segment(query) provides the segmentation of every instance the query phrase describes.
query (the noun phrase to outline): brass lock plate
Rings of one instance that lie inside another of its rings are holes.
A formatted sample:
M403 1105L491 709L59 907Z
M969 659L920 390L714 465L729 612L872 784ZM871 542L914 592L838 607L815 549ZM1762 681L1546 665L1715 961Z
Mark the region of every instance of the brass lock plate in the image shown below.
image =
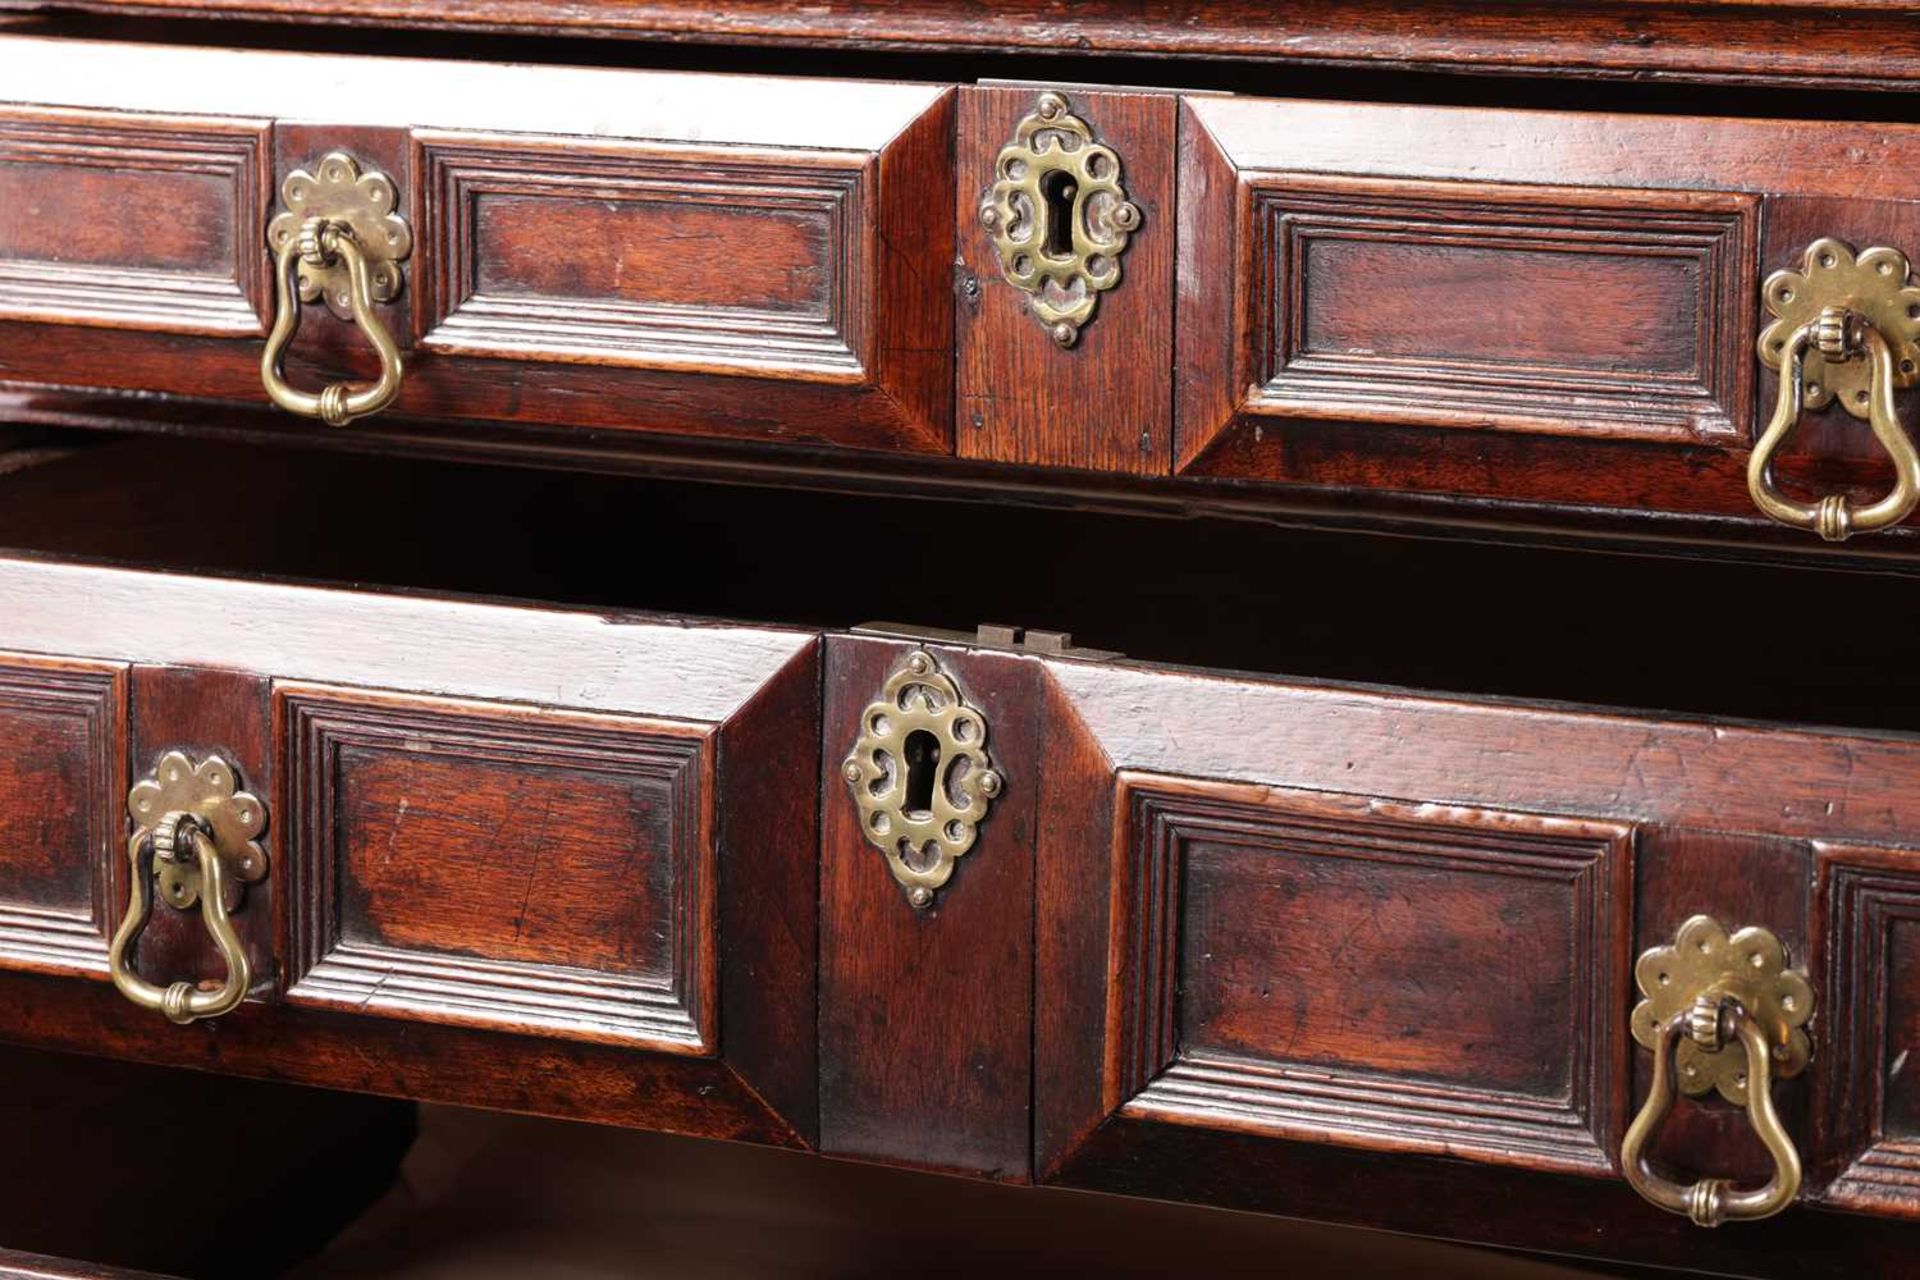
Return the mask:
M281 187L282 210L269 221L267 237L270 249L277 253L300 234L304 225L316 218L348 227L366 259L373 302L386 303L397 299L403 288L401 263L411 254L411 229L397 211L397 191L392 179L376 168L365 169L349 154L337 150L324 156L311 170L296 169L286 175ZM352 320L349 272L338 258L320 265L303 258L299 267L299 296L304 303L320 300L341 320Z
M1896 387L1907 388L1920 381L1920 288L1910 283L1910 265L1905 255L1889 247L1874 247L1858 255L1844 242L1827 236L1808 245L1801 268L1779 270L1768 277L1762 290L1766 308L1773 318L1756 340L1760 361L1777 372L1788 336L1832 306L1856 313L1881 334L1891 349ZM1832 362L1810 348L1805 356L1804 399L1807 408L1817 410L1837 401L1849 414L1864 420L1869 416L1872 363L1864 358Z
M203 881L196 857L177 840L179 824L174 815L187 814L209 835L229 871L225 908L236 909L246 884L259 882L267 874L267 857L258 839L266 825L266 807L257 797L239 788L236 770L219 755L210 755L196 765L183 751L171 751L162 756L150 777L136 784L129 793L128 810L137 828L133 841L155 840L153 866L161 900L178 910L190 910L199 900Z
M1710 916L1698 915L1684 922L1670 945L1648 949L1635 965L1636 982L1643 997L1631 1014L1630 1025L1635 1040L1651 1050L1657 1047L1659 1027L1705 998L1736 1000L1765 1034L1771 1050L1774 1075L1785 1080L1802 1072L1812 1053L1805 1025L1813 1013L1814 995L1805 974L1790 968L1784 946L1772 932L1760 927L1745 927L1731 934ZM1713 1051L1690 1038L1680 1040L1674 1055L1680 1091L1698 1097L1716 1089L1729 1102L1745 1107L1749 1089L1746 1051L1736 1039Z
M927 650L915 649L888 678L879 697L862 712L859 737L842 766L866 839L884 853L893 875L916 910L931 907L936 892L950 880L956 861L971 849L992 802L1002 792L1003 780L988 754L988 722L980 710L967 704L956 684Z
M1090 124L1071 112L1066 97L1056 92L1045 92L996 159L996 179L978 211L981 224L990 233L1004 279L1028 295L1027 308L1060 348L1073 347L1083 326L1093 317L1099 295L1121 283L1121 258L1142 221L1141 209L1127 198L1118 154L1096 139Z

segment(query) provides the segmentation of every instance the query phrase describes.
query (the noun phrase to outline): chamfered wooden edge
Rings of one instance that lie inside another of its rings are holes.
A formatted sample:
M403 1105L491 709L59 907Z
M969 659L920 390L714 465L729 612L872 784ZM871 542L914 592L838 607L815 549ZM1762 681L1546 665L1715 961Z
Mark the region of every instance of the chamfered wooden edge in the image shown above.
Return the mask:
M0 976L0 1041L399 1098L557 1117L609 1125L801 1148L811 1145L723 1060L678 1057L464 1028L381 1023L336 1012L291 1009L250 1002L221 1019L183 1030L131 1005L108 985L26 974Z
M1757 0L1737 5L1701 5L1668 0L1583 0L1562 4L1502 4L1473 0L1366 1L1280 10L1251 1L1207 6L1204 22L1190 3L1147 6L1115 0L1084 0L1067 9L1033 0L1000 4L991 23L940 0L908 0L879 9L845 0L799 8L751 0L632 0L575 8L525 0L72 0L66 8L109 14L191 15L261 20L318 18L356 23L478 31L539 31L669 41L704 40L747 45L810 45L844 49L1057 53L1246 59L1283 65L1346 66L1789 86L1901 88L1920 80L1920 55L1909 38L1912 4L1843 0L1825 6L1843 16L1824 27L1810 21L1805 0ZM9 0L0 7L36 8L33 0Z

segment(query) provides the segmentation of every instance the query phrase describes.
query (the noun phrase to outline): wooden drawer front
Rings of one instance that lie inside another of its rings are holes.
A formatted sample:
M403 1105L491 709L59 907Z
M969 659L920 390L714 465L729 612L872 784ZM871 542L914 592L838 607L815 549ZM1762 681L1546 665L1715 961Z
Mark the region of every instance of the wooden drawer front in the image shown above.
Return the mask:
M200 1027L178 1028L102 983L0 982L0 1025L8 1039L374 1092L793 1145L814 1140L820 645L813 633L373 593L291 587L0 559L0 638L9 650L79 655L59 661L0 657L0 842L0 910L0 968L105 970L105 934L126 912L127 764L142 776L168 751L221 755L266 806L267 879L248 888L232 915L257 979L246 1003ZM151 984L224 976L199 913L159 905L139 939L133 964Z
M127 668L115 663L59 660L0 654L0 967L105 974L109 891L119 856L128 736Z
M1626 1230L1644 1257L1684 1262L1695 1229L1642 1203L1618 1177L1619 1145L1650 1080L1651 1058L1629 1035L1634 960L1696 914L1773 931L1819 991L1813 1064L1774 1095L1809 1169L1803 1198L1904 1215L1920 1211L1920 1103L1905 1082L1906 1054L1920 1021L1920 853L1902 846L1920 826L1920 744L1906 740L1691 722L1049 661L1046 792L1035 823L1035 1169L1039 1178L1431 1231L1487 1198L1525 1194L1543 1218L1570 1213L1597 1231ZM1737 1108L1687 1102L1661 1127L1654 1153L1664 1167L1758 1183L1771 1171ZM1729 1230L1715 1261L1738 1271L1764 1260L1766 1243ZM1378 1181L1362 1210L1348 1192L1361 1174ZM1502 1240L1547 1245L1552 1228L1514 1238L1503 1220ZM1234 1169L1231 1188L1206 1169Z
M1804 159L1800 144L1872 156L1890 172L1920 159L1920 132L1827 123L1791 126L1795 147L1780 147L1783 126L1762 122L1192 98L1182 106L1183 185L1176 409L1176 470L1307 483L1437 491L1545 502L1752 515L1744 484L1745 451L1772 401L1774 380L1754 358L1761 278L1792 264L1818 235L1920 251L1920 209L1897 183ZM1804 445L1849 478L1866 479L1870 443L1836 420L1812 426Z
M288 1000L390 1016L627 1043L676 1052L712 1052L715 1046L713 732L703 727L293 685L276 688L292 860Z
M0 39L0 319L23 322L0 347L0 378L210 396L266 405L257 367L272 300L266 229L286 174L338 149L392 177L413 239L401 297L376 309L410 358L394 413L928 451L950 449L952 377L952 91L945 86L576 70ZM296 386L373 372L372 354L351 327L312 303L286 364ZM75 322L114 330L85 345L57 327Z

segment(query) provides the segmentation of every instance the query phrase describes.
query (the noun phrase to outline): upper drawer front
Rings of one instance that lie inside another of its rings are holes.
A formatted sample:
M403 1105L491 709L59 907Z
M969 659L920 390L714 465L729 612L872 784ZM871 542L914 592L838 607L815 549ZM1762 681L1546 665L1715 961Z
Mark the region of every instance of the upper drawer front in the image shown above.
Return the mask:
M1805 1197L1912 1216L1920 1110L1902 1076L1920 999L1914 920L1920 919L1920 744L1877 739L1057 663L1045 795L1036 829L1036 1159L1042 1175L1132 1192L1222 1198L1216 1168L1235 1169L1230 1204L1349 1217L1351 1173L1393 1177L1346 1151L1448 1157L1443 1174L1404 1161L1407 1196L1369 1196L1373 1225L1430 1231L1488 1198L1524 1194L1543 1222L1571 1216L1603 1236L1617 1229L1645 1257L1741 1270L1765 1258L1765 1238L1733 1227L1710 1240L1616 1186L1527 1176L1539 1170L1620 1178L1627 1125L1647 1095L1653 1058L1635 1039L1628 1014L1656 980L1635 961L1697 915L1772 932L1815 989L1812 1063L1773 1092L1806 1167ZM1739 1108L1683 1096L1656 1131L1655 1167L1758 1187L1772 1172ZM1509 1244L1549 1245L1551 1228L1505 1236Z
M1178 324L1177 471L1553 503L1754 516L1744 473L1752 440L1773 411L1777 379L1755 358L1763 279L1777 269L1803 266L1805 249L1820 237L1920 254L1920 206L1901 176L1920 162L1920 130L1884 126L1193 98L1183 104L1181 289ZM1883 456L1864 425L1835 408L1808 416L1780 470L1789 481L1812 479L1816 461L1823 488L1885 489Z
M784 1141L811 1131L818 663L812 634L179 578L16 561L0 563L0 862L0 968L104 978L134 882L164 884L156 849L130 860L128 815L152 831L162 815L128 790L216 757L266 815L256 825L267 874L226 900L252 979L247 1003L217 1017L223 1065L350 1088L394 1088L433 1097ZM98 984L70 984L13 1023L18 1034L51 1045L117 1043L144 1058L195 1062L213 1045ZM148 985L224 984L230 961L206 912L158 891L126 963Z
M396 413L938 451L951 439L951 92L939 86L614 72L154 48L0 39L0 320L7 321L0 375L33 382L148 390L265 402L257 365L275 306L267 221L285 206L284 180L336 151L389 176L411 238L399 296L374 308L407 360ZM349 324L311 301L285 367L296 387L373 374L376 364ZM106 330L76 342L75 323Z

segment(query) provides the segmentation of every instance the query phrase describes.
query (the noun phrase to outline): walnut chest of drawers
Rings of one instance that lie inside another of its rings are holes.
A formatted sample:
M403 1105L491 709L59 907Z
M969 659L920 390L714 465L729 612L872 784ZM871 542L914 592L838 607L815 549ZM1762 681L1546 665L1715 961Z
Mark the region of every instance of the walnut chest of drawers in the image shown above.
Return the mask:
M763 1144L996 1181L1120 1192L1620 1262L1738 1274L1907 1275L1920 1238L1920 682L1913 673L1920 382L1920 6L1881 3L1245 4L787 4L98 2L0 5L0 894L0 1038L17 1045L244 1078ZM107 1244L75 1263L164 1261Z

